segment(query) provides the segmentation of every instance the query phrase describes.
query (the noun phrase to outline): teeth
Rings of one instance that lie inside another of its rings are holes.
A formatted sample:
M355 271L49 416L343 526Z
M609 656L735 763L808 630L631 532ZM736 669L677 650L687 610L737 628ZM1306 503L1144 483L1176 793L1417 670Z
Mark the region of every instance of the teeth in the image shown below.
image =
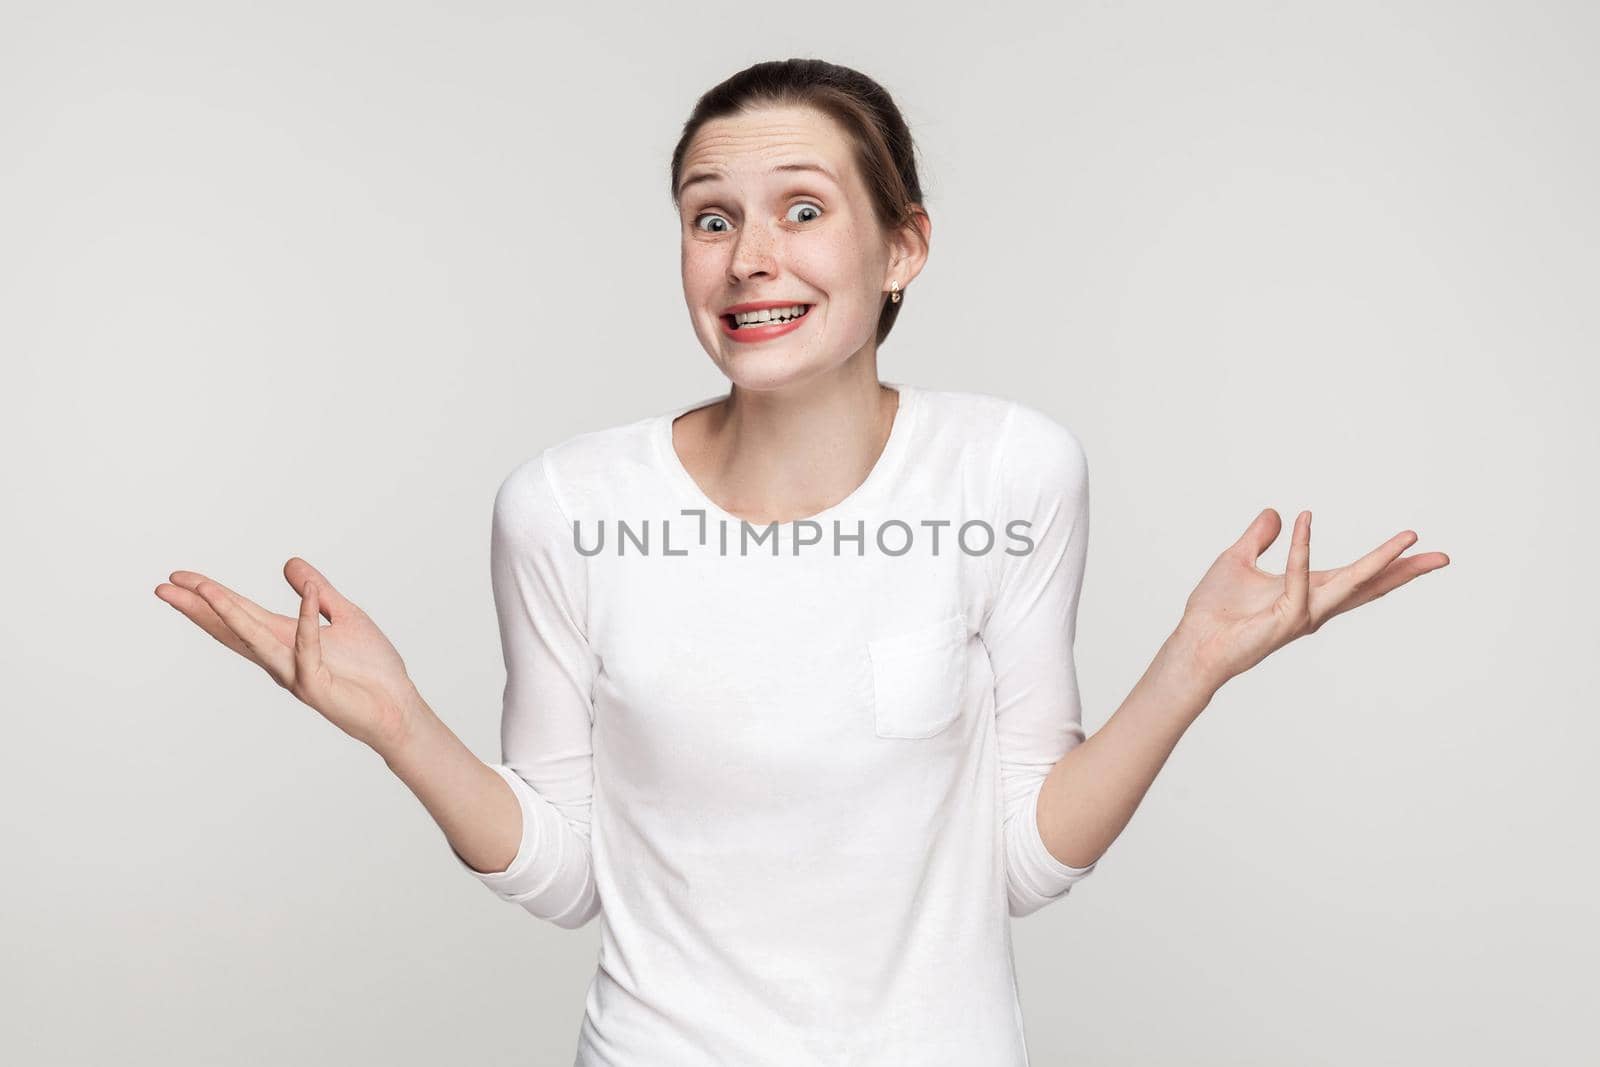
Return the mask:
M787 307L763 309L758 311L737 313L734 317L738 326L754 325L771 322L786 322L798 317L805 312L807 305L794 305Z

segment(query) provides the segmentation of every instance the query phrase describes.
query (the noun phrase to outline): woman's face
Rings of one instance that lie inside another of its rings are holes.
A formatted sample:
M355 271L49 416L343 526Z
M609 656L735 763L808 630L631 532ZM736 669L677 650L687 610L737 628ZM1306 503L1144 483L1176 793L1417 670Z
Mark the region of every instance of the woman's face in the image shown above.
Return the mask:
M680 170L681 267L686 300L696 334L722 372L740 388L771 389L835 368L863 350L874 351L878 317L891 279L905 288L926 259L917 243L904 238L891 244L876 218L846 135L829 116L808 107L770 108L708 122L694 135ZM806 307L802 316L791 323L735 327L731 310L747 304Z

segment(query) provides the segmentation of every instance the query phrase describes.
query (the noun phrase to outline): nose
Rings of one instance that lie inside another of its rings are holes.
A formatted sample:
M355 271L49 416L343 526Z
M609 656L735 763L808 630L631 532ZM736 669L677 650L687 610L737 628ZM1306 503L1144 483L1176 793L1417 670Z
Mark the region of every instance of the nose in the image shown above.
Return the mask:
M734 244L730 261L728 278L730 285L737 287L750 278L761 276L769 276L775 272L775 241L772 234L761 224L750 224L741 230Z

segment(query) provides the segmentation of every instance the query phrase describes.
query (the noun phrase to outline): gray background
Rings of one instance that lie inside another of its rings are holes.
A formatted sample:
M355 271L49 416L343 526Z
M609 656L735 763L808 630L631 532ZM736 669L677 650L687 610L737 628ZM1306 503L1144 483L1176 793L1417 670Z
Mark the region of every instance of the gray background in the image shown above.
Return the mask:
M1406 527L1453 564L1289 647L1225 688L1185 739L1092 880L1014 929L1030 1043L1036 1065L1569 1063L1585 1055L1596 962L1594 567L1597 16L1583 3L1110 4L857 9L843 4L522 7L377 3L130 5L49 2L0 6L0 270L6 573L0 1058L9 1063L570 1064L599 930L561 931L498 901L454 866L441 833L385 766L152 595L173 568L199 569L290 612L282 562L302 554L380 621L433 705L482 757L495 760L502 670L486 566L491 497L510 468L551 442L709 396L725 382L696 343L683 303L666 173L671 146L698 92L757 59L810 54L865 69L897 95L923 151L934 251L879 362L882 377L1024 399L1073 427L1090 453L1095 517L1077 649L1090 730L1107 720L1150 659L1207 565L1262 506L1316 512L1313 567L1344 563Z

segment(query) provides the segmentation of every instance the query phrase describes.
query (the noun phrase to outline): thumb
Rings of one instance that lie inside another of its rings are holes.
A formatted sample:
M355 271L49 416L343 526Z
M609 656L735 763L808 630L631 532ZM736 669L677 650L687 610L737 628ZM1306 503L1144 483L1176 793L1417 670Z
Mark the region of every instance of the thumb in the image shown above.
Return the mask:
M1281 531L1281 518L1273 508L1267 507L1257 514L1230 550L1239 555L1247 562L1254 564L1276 539Z

